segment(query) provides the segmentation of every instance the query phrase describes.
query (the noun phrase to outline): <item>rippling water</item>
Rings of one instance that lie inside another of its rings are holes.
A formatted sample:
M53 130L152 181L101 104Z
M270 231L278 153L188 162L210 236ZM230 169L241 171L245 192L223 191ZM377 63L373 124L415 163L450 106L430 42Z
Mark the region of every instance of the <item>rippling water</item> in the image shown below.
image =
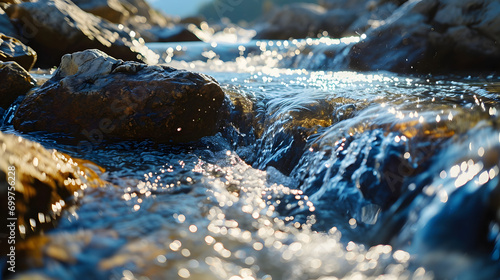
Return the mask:
M148 142L107 142L82 150L76 149L71 140L55 135L33 134L24 136L77 157L94 161L108 170L101 177L111 183L110 187L87 190L78 207L67 211L57 227L27 245L25 276L55 279L320 279L493 279L500 277L500 190L499 186L500 142L497 107L500 78L496 75L467 77L443 76L407 76L384 72L362 73L337 70L323 72L321 68L342 69L342 56L329 57L332 52L341 53L355 37L343 41L326 39L295 41L250 42L243 45L231 44L219 45L200 43L152 45L170 65L211 74L220 82L228 95L244 104L245 119L229 118L222 132L194 143L172 146ZM7 116L3 130L12 132Z

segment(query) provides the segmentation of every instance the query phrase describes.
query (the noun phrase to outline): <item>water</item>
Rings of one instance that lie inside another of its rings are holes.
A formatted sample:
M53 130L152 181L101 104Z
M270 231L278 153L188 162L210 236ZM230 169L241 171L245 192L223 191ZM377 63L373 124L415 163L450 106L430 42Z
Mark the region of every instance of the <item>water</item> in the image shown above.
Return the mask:
M153 45L154 49L173 66L208 73L216 78L233 101L239 104L218 134L193 143L171 146L149 142L106 142L85 150L76 150L72 140L57 135L33 134L23 136L77 157L93 161L107 169L100 177L112 184L108 187L87 190L78 207L67 210L57 227L26 245L25 277L42 276L49 279L309 279L494 279L500 277L500 191L499 187L500 133L498 126L498 96L500 77L493 75L468 77L448 76L408 76L385 72L364 73L344 71L342 54L355 37L342 41L324 40L249 42L241 45L194 43ZM329 52L339 64L324 64ZM14 132L7 122L3 130Z

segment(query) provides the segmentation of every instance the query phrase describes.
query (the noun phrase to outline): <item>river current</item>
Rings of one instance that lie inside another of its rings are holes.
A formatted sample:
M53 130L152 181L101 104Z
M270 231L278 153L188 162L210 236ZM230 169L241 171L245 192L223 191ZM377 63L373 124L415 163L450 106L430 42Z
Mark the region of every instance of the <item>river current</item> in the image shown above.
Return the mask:
M60 219L57 227L34 239L42 253L24 257L26 271L15 276L42 279L319 279L500 279L500 130L498 121L500 77L494 74L458 75L404 75L387 72L355 72L346 70L345 49L358 38L337 40L323 38L295 41L250 41L243 44L221 43L150 44L162 60L172 66L212 75L241 111L237 116L230 115L221 132L196 142L173 146L149 142L116 142L102 141L78 150L70 138L40 133L27 134L23 136L76 157L92 161L106 169L100 176L110 183L108 187L86 190L76 206L68 209ZM15 134L9 121L15 106L5 118L2 130Z

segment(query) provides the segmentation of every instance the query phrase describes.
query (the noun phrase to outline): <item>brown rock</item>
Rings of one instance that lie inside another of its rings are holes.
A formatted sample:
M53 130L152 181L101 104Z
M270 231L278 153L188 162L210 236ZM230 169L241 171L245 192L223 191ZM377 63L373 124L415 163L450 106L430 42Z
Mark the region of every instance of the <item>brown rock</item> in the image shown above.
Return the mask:
M121 4L119 0L72 0L72 2L85 11L93 14L114 23L123 23L129 18L130 14L128 10Z
M0 33L0 60L5 62L10 61L14 61L24 68L29 71L33 66L37 58L37 56L33 49L25 45L17 39L10 37Z
M40 145L17 136L0 133L0 203L1 207L0 216L0 232L10 234L10 230L7 226L10 222L7 218L17 218L14 229L16 239L23 239L42 229L51 227L56 219L60 215L61 210L74 203L74 193L89 187L101 186L106 183L101 181L89 167L93 166L96 170L100 168L90 163L75 159L54 150L47 150ZM7 252L7 235L1 234L0 239L0 252Z
M25 94L35 85L35 81L27 71L15 62L0 62L0 81L2 81L2 85L0 88L0 107L7 109L18 97Z
M64 56L61 64L54 76L38 90L23 101L16 113L14 119L15 128L22 131L43 131L68 133L77 138L87 140L97 145L103 138L134 139L151 139L161 142L184 142L196 140L201 137L213 134L216 130L218 114L224 98L224 93L214 79L205 75L176 69L166 66L148 66L144 64L117 60L97 50L89 50Z

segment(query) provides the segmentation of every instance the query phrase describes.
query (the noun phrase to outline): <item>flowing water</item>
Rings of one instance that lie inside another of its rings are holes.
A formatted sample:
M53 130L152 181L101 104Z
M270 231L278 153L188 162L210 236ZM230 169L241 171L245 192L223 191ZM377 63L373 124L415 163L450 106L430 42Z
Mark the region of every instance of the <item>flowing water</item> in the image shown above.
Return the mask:
M345 72L346 60L342 53L358 38L322 39L298 41L251 41L244 44L189 43L150 45L162 59L173 66L206 73L216 78L237 106L217 134L193 143L173 146L148 142L101 142L81 150L64 137L39 133L23 136L76 157L91 160L107 170L100 176L111 184L107 187L87 190L77 206L67 210L56 227L26 245L28 254L23 262L27 270L14 276L43 279L450 279L500 279L500 129L498 123L500 77L495 75L459 76L408 76L385 72ZM8 122L13 109L5 117L4 131L15 133Z

